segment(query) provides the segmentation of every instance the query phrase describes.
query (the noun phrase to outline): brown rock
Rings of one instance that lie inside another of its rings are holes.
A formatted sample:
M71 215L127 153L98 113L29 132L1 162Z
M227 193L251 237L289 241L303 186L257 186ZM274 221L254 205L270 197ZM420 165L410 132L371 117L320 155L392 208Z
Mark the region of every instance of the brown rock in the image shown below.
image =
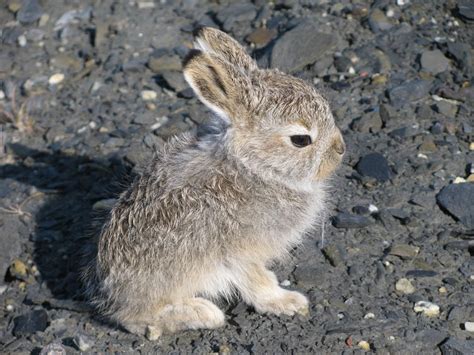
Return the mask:
M168 56L155 57L151 57L148 62L148 67L155 73L161 74L167 71L181 71L181 61L179 57L175 55Z
M254 44L258 47L263 47L267 45L271 40L275 38L277 32L275 29L259 28L257 29L247 36L247 41Z

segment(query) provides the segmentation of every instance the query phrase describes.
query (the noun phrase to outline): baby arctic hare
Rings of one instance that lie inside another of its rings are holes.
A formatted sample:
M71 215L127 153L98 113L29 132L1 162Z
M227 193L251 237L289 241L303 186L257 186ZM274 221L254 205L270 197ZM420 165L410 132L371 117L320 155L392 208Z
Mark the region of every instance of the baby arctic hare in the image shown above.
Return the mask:
M110 213L100 235L97 254L85 272L86 283L93 302L103 314L132 332L156 338L163 333L189 329L221 327L225 321L224 314L211 300L221 296L230 297L236 292L259 312L290 315L308 313L308 299L300 293L281 288L275 275L266 268L271 261L284 257L321 218L325 199L325 180L340 163L345 147L340 131L336 126L327 102L315 89L303 81L276 70L259 69L256 63L239 43L221 31L211 28L202 28L196 32L195 46L183 63L185 78L198 97L226 126L221 131L199 137L189 134L180 135L169 142L149 164L128 190L122 194Z

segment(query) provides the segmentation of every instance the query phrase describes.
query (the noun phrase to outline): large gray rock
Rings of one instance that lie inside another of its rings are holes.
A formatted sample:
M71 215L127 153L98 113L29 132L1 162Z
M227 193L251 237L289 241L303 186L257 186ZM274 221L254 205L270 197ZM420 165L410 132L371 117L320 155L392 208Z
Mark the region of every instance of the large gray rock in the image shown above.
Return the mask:
M392 20L386 17L384 13L384 12L379 9L374 9L371 13L368 19L368 22L371 29L374 33L391 29L393 26Z
M474 2L471 0L459 0L457 6L459 15L465 20L468 21L474 21Z
M381 182L385 182L391 179L393 174L389 166L387 161L383 155L375 152L366 155L361 158L357 164L356 169L362 176L370 177L375 179Z
M423 71L429 72L433 74L437 74L446 71L449 67L449 61L440 50L429 50L422 53L420 60L421 65Z
M474 340L462 340L454 338L450 338L439 347L443 355L464 355L473 354L474 344Z
M459 184L452 184L444 187L436 197L438 204L468 228L474 228L474 184L470 183L461 183Z
M40 18L43 13L42 8L38 0L24 0L20 9L17 13L16 17L19 22L23 24L27 24L32 23L36 21Z
M217 13L217 18L223 25L224 30L231 31L234 25L240 22L251 21L255 18L257 14L257 10L255 5L236 2L224 8Z
M314 63L326 53L334 49L338 41L337 35L324 33L319 31L317 26L310 22L304 22L286 33L276 41L271 54L271 67L280 69L284 71L292 73L302 69L306 66Z
M400 107L407 103L415 101L423 98L428 95L431 87L431 82L423 80L413 80L400 85L393 88L389 91L389 97L392 104L396 107Z
M40 310L34 310L22 315L15 317L13 321L14 323L13 333L16 337L25 336L33 334L38 331L44 331L47 327L49 322L49 318L47 312L41 308Z

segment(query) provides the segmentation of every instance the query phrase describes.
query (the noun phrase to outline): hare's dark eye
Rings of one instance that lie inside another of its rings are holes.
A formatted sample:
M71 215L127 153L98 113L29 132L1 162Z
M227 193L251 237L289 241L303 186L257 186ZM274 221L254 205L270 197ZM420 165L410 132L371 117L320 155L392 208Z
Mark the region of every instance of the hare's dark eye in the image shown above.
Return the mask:
M290 137L292 144L296 147L301 148L310 145L312 142L311 137L308 135L294 135Z

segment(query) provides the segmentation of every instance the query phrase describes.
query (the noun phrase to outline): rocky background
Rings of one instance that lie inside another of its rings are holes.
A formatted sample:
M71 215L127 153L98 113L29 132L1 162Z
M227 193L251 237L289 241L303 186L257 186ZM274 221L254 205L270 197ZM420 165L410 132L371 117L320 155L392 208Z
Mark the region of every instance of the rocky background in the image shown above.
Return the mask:
M472 354L474 350L474 102L473 76L474 4L473 0L364 0L238 1L5 0L0 3L0 304L0 352L7 353L59 354L80 352L193 353L415 353ZM227 311L227 326L216 331L190 331L161 338L157 343L125 332L98 320L82 298L78 272L82 248L90 244L95 218L125 186L140 164L146 164L155 149L176 133L196 129L209 117L182 78L180 62L191 46L191 31L198 25L216 26L235 36L264 67L277 67L307 80L325 92L348 146L348 154L334 181L331 221L308 237L307 243L294 251L292 263L275 267L283 286L306 292L311 302L309 318L282 318L257 314L243 303L221 304Z

